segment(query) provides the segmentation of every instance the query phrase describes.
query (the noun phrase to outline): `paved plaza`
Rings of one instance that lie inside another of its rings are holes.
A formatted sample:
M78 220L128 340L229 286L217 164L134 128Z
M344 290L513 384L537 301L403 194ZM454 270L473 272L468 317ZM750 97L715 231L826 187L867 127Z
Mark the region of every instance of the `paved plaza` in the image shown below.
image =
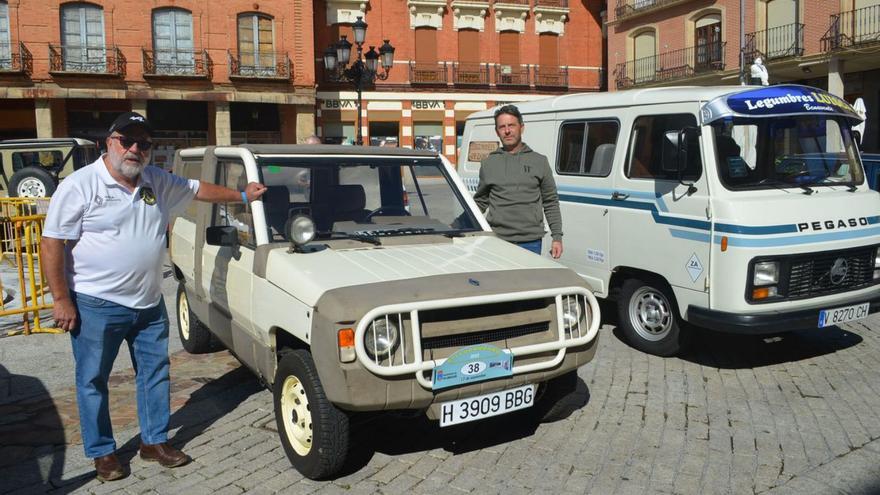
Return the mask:
M626 494L659 493L880 494L880 315L838 328L795 333L769 339L700 332L691 351L679 359L648 356L625 346L610 319L602 329L595 361L580 369L578 394L569 401L570 416L554 423L533 425L519 413L442 430L422 417L356 415L352 421L354 451L344 474L334 481L308 481L290 467L276 435L271 394L226 351L194 357L181 351L172 325L172 443L194 457L192 464L171 471L136 458L138 435L132 370L123 349L111 382L113 420L123 460L130 463L131 474L124 480L103 484L95 480L92 462L83 455L78 428L68 336L37 335L0 338L0 493L317 493L324 494L483 493ZM168 278L165 285L166 303L173 308L174 282Z

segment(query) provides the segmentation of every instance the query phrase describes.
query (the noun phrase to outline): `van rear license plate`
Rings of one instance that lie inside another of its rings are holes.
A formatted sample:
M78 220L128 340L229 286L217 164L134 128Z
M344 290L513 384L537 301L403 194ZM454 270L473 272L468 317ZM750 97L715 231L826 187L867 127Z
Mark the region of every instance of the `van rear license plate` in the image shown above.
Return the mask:
M530 407L534 404L535 385L531 384L516 388L469 398L445 402L440 404L440 426L444 427L491 417Z
M870 303L866 303L831 309L821 310L819 316L818 327L822 328L860 319L866 318L869 314Z

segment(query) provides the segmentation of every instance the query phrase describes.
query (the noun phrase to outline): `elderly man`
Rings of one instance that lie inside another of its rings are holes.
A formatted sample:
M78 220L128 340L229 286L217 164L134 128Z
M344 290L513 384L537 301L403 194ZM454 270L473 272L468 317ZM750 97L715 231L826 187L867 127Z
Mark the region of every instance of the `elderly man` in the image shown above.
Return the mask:
M123 478L126 473L115 454L116 446L110 421L108 379L122 341L127 341L136 376L137 406L141 434L140 457L169 468L189 463L189 456L167 444L167 432L170 416L170 390L168 345L169 323L160 288L165 233L171 216L185 208L192 199L213 202L255 201L266 189L262 184L249 183L243 192L177 176L150 165L153 130L148 121L136 112L121 114L113 123L106 140L107 152L94 162L68 176L59 186L50 203L42 238L43 265L54 299L54 318L57 326L71 334L81 431L86 456L94 459L98 480L107 481Z

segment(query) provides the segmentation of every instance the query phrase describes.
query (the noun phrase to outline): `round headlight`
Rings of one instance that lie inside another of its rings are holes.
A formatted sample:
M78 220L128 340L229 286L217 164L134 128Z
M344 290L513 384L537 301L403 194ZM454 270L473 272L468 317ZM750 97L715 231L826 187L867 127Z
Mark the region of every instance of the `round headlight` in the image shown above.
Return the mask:
M377 357L382 358L389 356L393 352L397 345L399 340L399 331L396 324L392 321L385 318L380 318L373 321L365 333L364 340L365 351L373 358Z
M577 327L578 323L582 318L582 308L577 299L577 297L567 296L569 297L563 297L562 306L562 316L565 329L570 331L573 328Z
M303 215L298 215L288 221L288 237L291 242L298 245L303 245L313 240L315 236L315 225L310 217Z

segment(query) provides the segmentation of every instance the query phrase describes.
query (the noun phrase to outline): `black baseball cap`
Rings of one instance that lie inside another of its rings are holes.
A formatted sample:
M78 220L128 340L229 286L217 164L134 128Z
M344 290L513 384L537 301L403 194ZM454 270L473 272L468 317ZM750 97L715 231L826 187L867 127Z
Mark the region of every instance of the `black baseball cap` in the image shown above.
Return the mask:
M143 128L151 137L153 133L153 129L152 127L145 117L138 113L134 112L126 112L121 114L114 120L109 129L109 133L120 132L129 127L137 125Z

